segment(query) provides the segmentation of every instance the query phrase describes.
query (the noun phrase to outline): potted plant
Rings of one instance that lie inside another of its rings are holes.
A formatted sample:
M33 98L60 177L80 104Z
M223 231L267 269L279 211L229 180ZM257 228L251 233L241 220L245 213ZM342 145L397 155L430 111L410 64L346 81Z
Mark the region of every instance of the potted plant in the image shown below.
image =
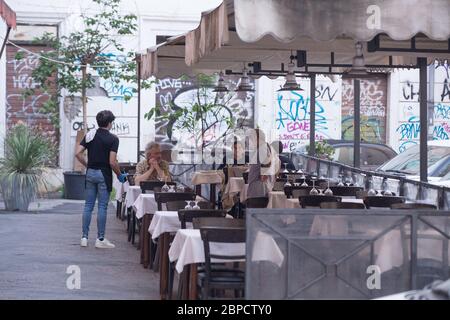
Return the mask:
M83 26L82 30L76 30L67 35L57 37L48 33L34 40L35 44L46 45L48 50L42 51L38 66L33 70L32 75L34 81L39 84L37 89L47 94L52 98L42 107L43 111L55 116L58 123L59 119L59 99L64 98L74 101L76 97L81 97L83 124L77 137L78 142L87 132L88 128L87 117L87 90L96 86L97 78L107 80L112 84L114 92L120 90L124 83L137 83L135 52L126 52L120 41L122 37L132 36L137 29L137 16L133 14L121 15L119 9L121 0L92 0L97 6L97 13L90 15L84 13L80 15L80 21ZM84 199L84 185L85 177L84 172L69 171L64 173L65 197L71 199ZM123 99L127 102L132 98L137 89L134 88L123 93ZM153 81L141 81L141 88L148 89ZM57 85L57 91L52 90L55 80ZM26 89L30 92L35 89Z
M316 141L315 144L315 156L322 159L328 160L332 160L335 151L333 147L324 141ZM309 154L309 144L306 148L306 150Z
M40 133L39 131L28 128L25 124L18 124L9 130L4 140L5 148L5 157L0 160L0 186L5 204L6 210L11 211L19 210L22 211L27 211L30 203L37 195L38 189L41 184L45 186L45 182L42 177L45 167L51 161L54 156L54 150L51 141Z

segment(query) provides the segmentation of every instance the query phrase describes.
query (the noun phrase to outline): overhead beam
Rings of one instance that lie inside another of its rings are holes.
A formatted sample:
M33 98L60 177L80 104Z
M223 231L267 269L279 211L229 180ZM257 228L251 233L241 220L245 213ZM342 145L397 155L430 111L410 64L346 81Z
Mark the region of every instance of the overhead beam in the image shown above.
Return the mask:
M420 102L420 181L424 182L428 182L428 160L427 156L428 150L428 146L427 142L428 138L428 109L427 98L428 94L427 75L427 58L418 58L418 63L420 70L420 82L419 86Z
M360 114L360 79L354 79L353 84L354 82L354 139L354 167L356 168L360 168L360 144L361 140L360 129L360 119L361 121Z
M315 156L315 138L316 110L315 106L316 104L315 97L316 79L316 75L312 74L310 78L310 128L309 151L309 155L311 156Z

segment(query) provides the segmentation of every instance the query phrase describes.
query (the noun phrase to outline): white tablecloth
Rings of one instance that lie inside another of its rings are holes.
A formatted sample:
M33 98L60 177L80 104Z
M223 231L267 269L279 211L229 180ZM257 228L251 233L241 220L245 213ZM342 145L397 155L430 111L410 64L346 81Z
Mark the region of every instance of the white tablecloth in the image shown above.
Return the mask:
M232 196L237 194L238 192L240 195L240 202L244 202L247 198L247 196L248 184L245 184L244 179L241 177L230 177L224 191L225 194L229 194Z
M156 201L153 193L148 193L150 194L145 193L147 194L140 194L136 200L133 205L133 209L134 208L136 213L136 217L140 219L146 214L152 214L156 212L158 210ZM163 208L162 207L163 211L165 208L165 204L162 204Z
M208 171L201 171L195 172L192 178L192 184L194 185L207 184L221 184L224 180L224 176L223 171L210 170Z
M300 208L300 206L298 198L289 198L285 195L284 191L272 191L268 193L269 199L268 208L278 208L289 209ZM342 202L363 203L363 199L348 198L342 197Z
M152 235L152 239L156 239L162 234L167 232L172 233L177 232L181 227L181 222L179 221L178 212L176 211L156 211L149 227L148 231ZM186 223L186 228L192 229L192 223ZM226 217L229 218L233 218L232 216L227 214Z
M129 186L129 188L128 188L125 200L125 204L127 208L128 208L132 207L139 196L142 192L140 186Z
M116 190L115 199L116 200L120 202L122 201L123 194L128 191L129 185L128 181L124 183L119 182L119 181L114 175L113 182L113 188Z
M285 191L270 191L268 194L269 200L267 208L287 208L288 203L287 198L284 192ZM297 201L298 203L298 198Z
M153 217L149 227L148 232L152 235L152 239L156 239L162 234L166 232L176 232L181 228L181 224L179 220L177 211L156 211Z
M179 229L169 250L169 257L170 261L177 261L175 267L178 273L182 272L185 265L196 263L205 263L203 240L202 242L200 232L198 229ZM269 235L260 231L255 238L252 259L254 261L270 261L281 267L284 260L284 256L273 238ZM212 253L219 253L222 255L241 255L245 254L245 243L212 243L210 248ZM213 262L221 262L218 260L213 260Z

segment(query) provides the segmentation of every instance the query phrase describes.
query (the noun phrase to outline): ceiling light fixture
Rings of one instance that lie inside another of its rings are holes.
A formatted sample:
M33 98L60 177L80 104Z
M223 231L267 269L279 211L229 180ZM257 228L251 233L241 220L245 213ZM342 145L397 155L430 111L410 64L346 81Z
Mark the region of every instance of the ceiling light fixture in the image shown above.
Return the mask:
M297 82L296 79L295 71L294 70L295 65L293 62L293 58L295 58L291 55L290 59L290 63L288 65L288 71L285 77L285 83L278 91L277 89L278 92L287 91L303 91L303 90Z

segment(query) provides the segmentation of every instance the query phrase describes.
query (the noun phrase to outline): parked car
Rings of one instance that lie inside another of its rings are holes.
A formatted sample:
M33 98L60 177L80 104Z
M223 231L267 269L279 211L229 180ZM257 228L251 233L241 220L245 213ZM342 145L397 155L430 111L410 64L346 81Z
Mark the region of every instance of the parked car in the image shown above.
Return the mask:
M391 148L383 144L365 142L361 142L360 146L361 150L360 165L361 169L370 171L376 169L384 163L395 157L398 154ZM332 157L332 160L346 165L353 166L353 157L354 143L353 141L339 140L326 140L326 142L334 148L334 153ZM298 153L307 154L308 144L305 145L299 145L294 152Z
M428 151L427 155L428 161L428 172L429 182L437 185L448 186L450 187L450 140L434 140L428 142ZM409 179L416 180L420 180L420 146L417 145L410 148L405 151L381 166L376 170L388 173L403 176Z

